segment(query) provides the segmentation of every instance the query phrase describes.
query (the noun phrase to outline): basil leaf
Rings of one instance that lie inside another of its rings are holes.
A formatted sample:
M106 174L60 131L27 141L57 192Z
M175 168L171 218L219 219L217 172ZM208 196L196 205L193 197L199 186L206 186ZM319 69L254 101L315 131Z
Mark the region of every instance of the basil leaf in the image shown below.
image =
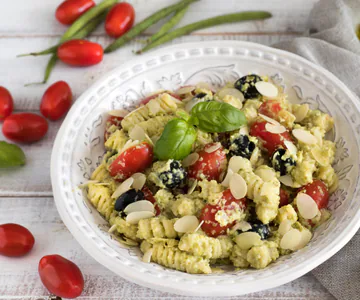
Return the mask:
M25 154L24 153L21 148L14 144L10 144L4 141L0 141L0 168L4 168L9 167L24 165L26 160Z
M154 150L155 155L159 160L163 160L172 159L179 160L184 158L192 151L192 146L196 139L196 131L193 126L188 123L184 120L180 119L173 119L167 123L161 136L159 140L156 142Z
M206 132L222 132L231 131L239 128L246 123L246 118L243 112L229 104L215 101L210 101L206 102L202 102L197 104L192 108L191 113L192 119L190 119L190 123L196 124L193 120L195 120L198 127L202 130Z

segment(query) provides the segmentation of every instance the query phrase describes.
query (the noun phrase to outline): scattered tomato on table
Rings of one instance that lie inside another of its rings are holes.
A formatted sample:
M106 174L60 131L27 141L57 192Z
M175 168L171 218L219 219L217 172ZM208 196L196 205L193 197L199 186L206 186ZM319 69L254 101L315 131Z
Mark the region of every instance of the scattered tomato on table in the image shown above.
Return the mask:
M0 225L0 254L5 256L14 257L18 257L23 256L30 252L34 245L35 241L34 237L30 231L21 225L9 223Z
M13 99L10 93L5 87L1 86L0 87L0 121L3 121L7 116L11 115L11 114L13 110Z
M122 2L113 6L110 11L107 15L105 23L105 29L108 35L112 37L119 37L125 33L133 26L135 17L135 11L132 5L126 2Z
M63 2L57 7L55 15L57 20L61 23L65 25L69 25L73 23L79 17L88 10L96 5L94 1L92 0L67 0Z

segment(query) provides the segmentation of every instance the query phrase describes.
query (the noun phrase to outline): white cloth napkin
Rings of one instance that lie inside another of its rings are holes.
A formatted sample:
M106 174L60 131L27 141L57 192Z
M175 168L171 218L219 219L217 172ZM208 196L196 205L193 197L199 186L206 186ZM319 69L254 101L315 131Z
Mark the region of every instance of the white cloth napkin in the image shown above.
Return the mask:
M295 53L325 68L331 72L341 80L360 98L360 43L355 32L356 23L360 23L360 0L320 0L314 7L310 15L309 23L310 25L308 37L300 37L292 40L279 43L273 46L275 47ZM339 300L360 300L360 232L359 230L352 240L338 253L333 257L311 272L335 298Z

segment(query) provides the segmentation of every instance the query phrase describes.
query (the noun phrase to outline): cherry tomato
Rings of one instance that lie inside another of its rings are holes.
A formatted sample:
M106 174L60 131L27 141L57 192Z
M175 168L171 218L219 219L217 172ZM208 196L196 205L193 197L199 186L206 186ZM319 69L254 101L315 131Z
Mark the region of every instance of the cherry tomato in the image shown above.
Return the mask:
M156 98L161 94L166 92L160 92L155 94L154 94L145 98L141 101L141 104L146 104L151 100ZM181 101L181 98L177 95L170 92L165 91L167 92L165 93L167 93L173 97Z
M153 150L151 146L147 142L143 142L126 150L122 153L113 161L109 167L110 175L117 180L122 181L128 178L133 174L137 172L141 172L145 170L152 163L153 155Z
M156 200L153 195L149 188L148 187L144 185L143 189L142 187L142 191L144 194L144 198L154 204L154 205L156 212L156 216L158 216L161 212L160 208L156 202Z
M299 189L298 193L304 193L310 196L315 201L318 206L319 209L325 208L328 206L329 198L329 194L328 190L326 186L321 180L315 179L313 182L308 184L304 186Z
M250 129L250 135L254 136L262 140L262 146L266 149L267 149L270 155L278 148L281 146L286 149L286 147L284 143L286 141L292 141L290 134L288 131L279 134L275 134L268 131L267 131L265 126L267 122L265 121L258 121L253 124L252 125Z
M73 23L76 19L84 13L91 8L95 6L95 2L92 0L67 0L63 2L57 7L55 15L57 20L61 23L65 25L69 25Z
M68 298L72 299L80 296L83 290L84 286L84 281L83 276L80 270L77 265L70 261L59 255L49 255L42 257L39 263L38 270L42 282L49 292L59 297Z
M278 120L278 114L282 109L280 102L279 102L275 100L267 100L260 105L259 110L258 112L275 120Z
M212 205L208 204L203 208L199 217L200 221L204 221L201 227L204 232L209 236L214 237L225 234L227 229L235 225L236 221L225 226L221 226L215 218L216 214L219 210L224 210L226 213L229 212L235 208L235 204L234 203L238 204L241 209L246 210L246 198L238 199L238 200L233 197L229 188L223 192L223 197L221 198L225 200L224 208L219 205Z
M133 25L135 17L135 11L132 5L126 2L122 2L113 6L108 14L107 13L105 24L105 29L108 35L115 38L119 37L128 31Z
M8 223L10 224L4 224L0 225L0 254L6 256L13 257L17 257L25 255L30 252L34 245L35 241L34 237L30 231L21 225Z
M44 137L48 130L48 123L44 117L31 113L20 113L18 114L14 114L6 118L3 124L2 130L5 137L13 141L23 143L29 143L38 141Z
M119 128L121 128L121 122L123 119L123 117L113 116L109 116L106 122L104 137L104 138L106 142L111 133L110 131L109 133L109 128L114 125L118 127Z
M101 62L103 58L103 49L101 45L96 43L91 42L86 40L72 40L65 42L60 46L59 46L57 50L57 54L60 60L65 63L74 66L89 66L97 64Z
M199 158L194 164L190 166L188 170L188 174L189 178L192 178L200 180L204 177L208 180L219 180L221 174L226 168L227 161L226 154L223 147L221 146L216 150L212 152L208 153L207 150L215 145L213 142L209 144L205 145L204 149L198 152Z
M280 189L280 202L279 207L281 207L289 204L290 202L290 198L288 192L281 188Z
M2 121L12 113L13 109L13 99L9 91L4 87L0 86L0 121Z
M43 116L49 119L54 121L59 119L65 115L71 107L72 99L72 94L71 90L69 86L66 82L62 81L58 81L50 86L45 92L43 96L41 101L40 110Z

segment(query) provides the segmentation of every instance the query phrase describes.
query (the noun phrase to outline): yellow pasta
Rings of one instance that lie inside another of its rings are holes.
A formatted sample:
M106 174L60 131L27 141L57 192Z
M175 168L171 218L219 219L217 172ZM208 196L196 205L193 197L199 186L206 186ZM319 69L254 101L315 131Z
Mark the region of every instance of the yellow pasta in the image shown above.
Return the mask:
M111 197L110 189L108 187L95 184L92 183L88 184L88 191L87 196L90 201L94 207L98 210L100 214L104 216L106 220L109 220L110 216L114 210L114 201Z
M141 239L148 239L156 237L159 238L175 238L179 237L179 233L174 230L174 224L177 219L168 219L164 217L155 218L145 219L139 221L138 226L137 237Z
M222 192L224 188L214 180L209 181L205 179L203 180L198 182L198 186L201 187L201 192L198 196L203 199L210 204L215 205L219 202L222 196Z
M127 223L124 219L119 216L117 212L113 212L115 213L112 213L110 219L109 218L109 223L111 226L115 225L116 227L116 232L125 236L133 240L138 240L136 236L138 229L137 225Z
M117 130L109 136L110 137L106 140L105 145L106 149L111 150L115 150L119 152L121 151L121 150L129 139L129 138L124 131L124 130L120 129L122 130Z

